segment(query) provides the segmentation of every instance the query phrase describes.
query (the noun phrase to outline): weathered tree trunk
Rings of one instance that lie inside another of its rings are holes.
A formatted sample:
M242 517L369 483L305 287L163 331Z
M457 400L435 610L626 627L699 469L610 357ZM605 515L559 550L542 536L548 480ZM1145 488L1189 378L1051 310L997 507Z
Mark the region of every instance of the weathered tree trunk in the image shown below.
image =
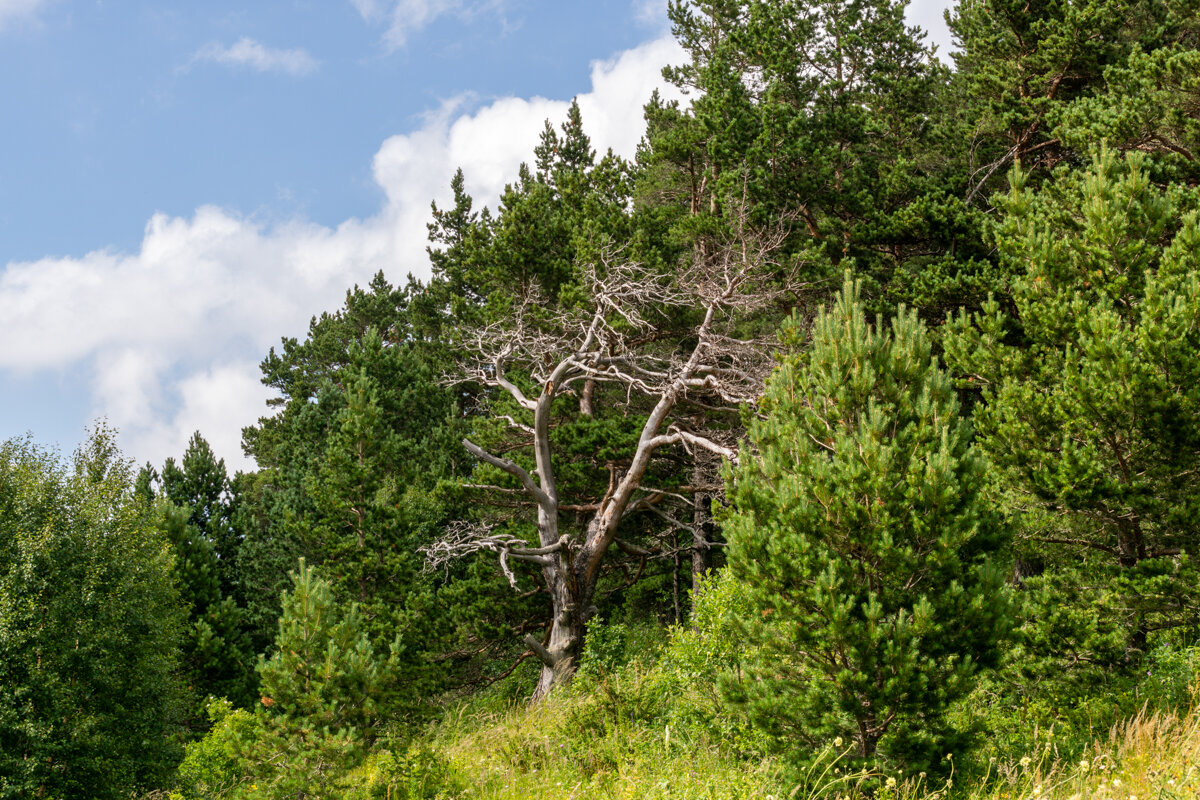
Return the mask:
M569 681L578 667L586 635L587 625L596 612L593 602L598 572L586 569L590 559L583 557L597 541L597 520L588 525L589 535L581 549L574 556L565 548L543 567L543 577L551 597L551 620L548 639L544 646L536 646L532 637L526 637L526 642L542 661L543 668L533 696L535 702L543 697L556 686ZM591 563L599 564L598 558Z
M698 514L693 526L692 573L692 589L693 595L699 590L700 582L703 576L711 567L711 544L708 539L706 527L707 515L702 516ZM708 502L708 495L697 495L696 502Z
M593 402L597 383L593 378L585 381L580 394L580 415L586 417L590 418L594 416L594 407Z
M678 529L672 531L672 560L673 564L672 575L672 591L674 618L674 622L677 627L682 624L682 618L680 600L680 571L681 565L680 552L678 542Z
M704 485L704 472L698 460L693 470L692 483L697 488L693 496L692 551L691 565L692 569L692 591L693 603L698 591L701 579L712 563L709 533L711 495L701 490ZM697 453L697 460L702 456Z
M859 757L865 759L871 759L875 754L880 735L874 716L869 716L858 721L858 731Z
M551 596L552 615L548 641L543 646L531 637L525 639L543 663L542 671L533 695L535 702L548 694L555 686L570 680L578 666L583 644L586 622L579 612L580 598L574 596L569 564L566 554L561 553L552 559L553 563L543 567L543 576Z
M1121 517L1116 524L1117 534L1118 556L1120 565L1125 568L1132 568L1147 557L1147 551L1138 518Z

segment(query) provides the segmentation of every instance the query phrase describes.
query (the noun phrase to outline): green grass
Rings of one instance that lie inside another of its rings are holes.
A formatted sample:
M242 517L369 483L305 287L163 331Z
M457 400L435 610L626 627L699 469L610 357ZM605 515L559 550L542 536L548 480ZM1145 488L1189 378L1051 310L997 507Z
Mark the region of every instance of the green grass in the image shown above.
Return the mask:
M1194 648L1165 649L1146 662L1146 677L1121 704L1114 695L1005 707L987 686L963 708L964 718L989 708L985 722L991 733L973 749L943 762L949 777L906 776L859 770L850 764L849 744L836 739L801 761L809 765L800 774L777 755L779 747L753 728L739 709L722 701L715 676L731 666L736 638L715 624L670 631L613 625L597 628L575 681L531 707L522 694L534 685L538 664L527 662L505 682L449 704L438 721L417 734L402 726L382 738L362 765L332 777L334 794L312 795L347 800L502 800L531 798L629 800L857 800L868 796L876 800L1177 800L1200 797L1200 712L1195 710L1200 677L1200 658ZM218 725L208 739L191 747L194 768L205 767L230 777L218 793L176 794L175 798L221 797L230 800L267 797L229 757L234 738ZM1106 703L1114 720L1120 709L1148 705L1112 727L1099 716L1065 717L1062 708L1079 708L1084 701Z
M853 771L844 742L830 741L801 776L786 770L765 739L719 697L713 679L716 662L691 630L638 639L634 648L587 662L576 682L534 706L513 699L512 691L474 697L460 703L421 740L449 776L442 797L458 800L501 800L536 797L656 800L670 798L786 798L842 800L863 797L866 787L880 800L1135 800L1200 798L1200 713L1195 708L1197 665L1189 653L1186 662L1168 674L1188 684L1158 706L1180 708L1179 712L1143 710L1095 738L1072 736L1052 725L1036 727L1017 746L1010 737L982 741L968 775L953 769L966 753L952 762L949 776L934 780L923 775L897 779L880 773ZM611 631L597 638L600 645L611 640ZM644 640L670 643L647 647Z
M585 798L713 800L778 797L777 769L769 759L749 760L741 757L728 745L695 726L671 726L655 704L657 676L651 671L629 668L599 679L584 678L577 687L555 694L533 707L522 705L470 715L452 713L432 732L430 744L465 790L457 797L496 800L537 797Z
M843 773L836 752L820 762L803 789L783 781L781 768L770 758L740 756L721 742L673 735L669 727L616 721L602 730L580 730L579 719L595 719L594 700L580 693L564 692L534 707L515 706L472 716L451 716L430 733L429 747L446 766L454 787L442 796L459 800L503 800L535 797L641 799L795 798L861 798L862 773ZM933 785L921 776L889 784L881 775L875 784L878 800L1149 800L1181 800L1200 797L1200 714L1190 712L1180 715L1162 713L1140 714L1093 743L1081 758L1063 758L1050 736L1036 751L994 759L983 776L959 780L954 777Z

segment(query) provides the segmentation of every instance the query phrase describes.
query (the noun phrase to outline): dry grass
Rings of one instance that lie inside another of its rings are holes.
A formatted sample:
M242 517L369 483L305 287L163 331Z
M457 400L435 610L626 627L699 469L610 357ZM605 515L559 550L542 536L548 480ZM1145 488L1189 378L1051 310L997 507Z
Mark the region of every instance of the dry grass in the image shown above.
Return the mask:
M1060 759L1051 737L1047 737L1037 752L1009 762L996 762L984 780L973 786L963 786L955 795L972 800L1161 800L1192 800L1200 797L1200 713L1193 711L1181 715L1144 712L1111 730L1108 739L1094 742L1086 755L1077 761ZM915 797L920 795L903 791L898 797Z

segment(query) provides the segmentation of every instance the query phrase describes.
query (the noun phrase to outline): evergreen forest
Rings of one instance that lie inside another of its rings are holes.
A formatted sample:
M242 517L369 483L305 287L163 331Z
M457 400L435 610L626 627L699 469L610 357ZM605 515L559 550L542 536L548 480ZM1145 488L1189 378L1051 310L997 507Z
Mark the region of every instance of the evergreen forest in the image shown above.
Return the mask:
M450 203L430 208L427 281L382 273L262 356L261 379L277 395L241 439L257 470L231 474L199 430L177 458L136 466L101 422L70 458L24 437L0 443L0 798L98 799L841 798L1190 798L1200 793L1200 518L1200 0L961 0L946 14L957 48L945 61L904 18L904 0L671 0L669 17L685 58L663 72L688 100L649 99L636 159L595 151L578 105L546 128L494 208L476 205L459 170Z

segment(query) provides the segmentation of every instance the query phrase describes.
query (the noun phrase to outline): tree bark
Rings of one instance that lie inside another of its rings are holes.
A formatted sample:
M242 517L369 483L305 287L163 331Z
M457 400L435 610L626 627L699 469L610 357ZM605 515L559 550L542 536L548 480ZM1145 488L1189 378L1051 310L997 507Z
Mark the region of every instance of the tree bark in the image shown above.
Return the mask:
M698 488L693 496L693 517L692 532L693 536L691 565L692 569L692 593L693 603L697 595L702 577L711 566L711 547L708 539L709 533L711 495L698 489L704 484L704 476L701 466L698 462L693 471L692 484Z
M560 552L549 564L543 567L543 576L551 597L552 616L548 642L541 652L535 651L544 664L533 695L534 703L546 696L554 687L570 680L578 666L579 658L581 654L586 621L579 612L580 598L574 596L568 555Z
M673 529L672 534L673 567L672 572L672 591L674 618L675 626L681 625L682 619L680 601L680 578L679 574L681 565L680 553L678 543L678 531Z

